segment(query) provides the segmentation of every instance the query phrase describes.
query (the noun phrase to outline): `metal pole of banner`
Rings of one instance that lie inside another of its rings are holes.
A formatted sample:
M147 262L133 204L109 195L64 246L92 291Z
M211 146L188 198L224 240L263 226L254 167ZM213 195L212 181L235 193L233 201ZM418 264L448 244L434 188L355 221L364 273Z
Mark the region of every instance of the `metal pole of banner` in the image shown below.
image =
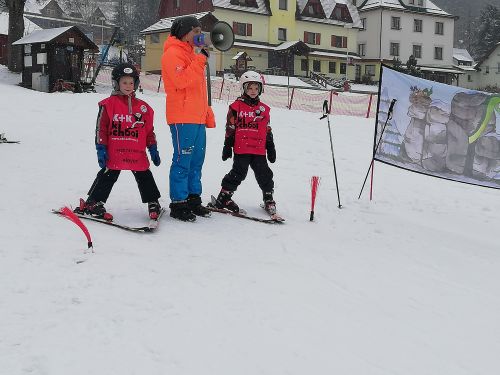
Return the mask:
M373 167L376 153L382 140L383 134L389 120L392 119L393 111L394 106L397 100L398 99L392 99L388 112L388 114L383 127L378 141L375 147L371 161L362 186L361 190L359 194L358 199L360 199L362 193L366 183L370 170L373 170ZM372 184L373 182L373 174L372 176Z
M332 138L331 129L329 118L330 110L329 112L328 101L324 99L323 108L323 114L320 120L327 118L328 127L330 140L331 150L333 165L335 182L337 194L338 202L338 209L342 208L342 206L340 202L340 198L336 168L333 146Z
M208 105L210 106L212 105L211 90L211 84L210 69L208 61L208 57L207 59L206 66L207 85L207 91Z

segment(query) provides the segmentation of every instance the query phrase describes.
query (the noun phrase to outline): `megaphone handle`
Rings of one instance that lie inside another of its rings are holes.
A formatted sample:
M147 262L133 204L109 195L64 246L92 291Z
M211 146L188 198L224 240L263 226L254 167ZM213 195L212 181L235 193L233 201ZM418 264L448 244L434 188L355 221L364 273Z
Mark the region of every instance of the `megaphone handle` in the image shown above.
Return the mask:
M207 85L207 89L208 105L210 106L212 105L211 94L211 86L210 73L210 69L208 61L208 59L207 58L206 67Z

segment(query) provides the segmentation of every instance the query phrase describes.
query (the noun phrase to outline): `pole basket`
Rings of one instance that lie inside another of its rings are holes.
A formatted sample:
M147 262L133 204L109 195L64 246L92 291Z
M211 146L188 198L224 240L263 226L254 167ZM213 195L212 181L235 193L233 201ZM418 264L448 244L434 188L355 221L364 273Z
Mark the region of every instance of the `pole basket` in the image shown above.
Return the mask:
M318 176L313 176L311 179L311 206L310 217L310 221L314 221L314 216L315 202L320 182L320 177Z

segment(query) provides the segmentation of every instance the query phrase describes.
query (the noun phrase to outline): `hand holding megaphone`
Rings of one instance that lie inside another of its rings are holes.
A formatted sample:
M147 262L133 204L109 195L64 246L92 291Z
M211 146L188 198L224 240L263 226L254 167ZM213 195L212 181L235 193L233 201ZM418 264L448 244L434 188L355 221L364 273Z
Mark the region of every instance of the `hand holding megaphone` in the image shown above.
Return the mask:
M234 41L234 33L231 27L228 23L222 21L218 21L214 26L212 30L209 34L202 33L194 35L193 41L196 46L202 49L201 52L205 54L208 53L207 47L212 46L218 50L222 51L226 51L233 47ZM206 49L206 53L202 51Z
M208 46L205 40L205 34L201 33L199 34L194 35L193 40L193 42L195 46L200 48L200 53L204 54L208 59L210 55L208 48Z

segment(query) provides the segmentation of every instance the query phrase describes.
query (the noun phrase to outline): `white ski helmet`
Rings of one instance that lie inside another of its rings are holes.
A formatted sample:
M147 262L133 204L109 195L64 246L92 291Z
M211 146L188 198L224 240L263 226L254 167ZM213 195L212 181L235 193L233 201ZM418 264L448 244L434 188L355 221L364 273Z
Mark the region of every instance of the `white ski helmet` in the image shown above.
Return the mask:
M259 86L259 95L261 95L263 90L263 88L262 79L260 74L254 71L247 71L241 75L240 79L240 83L241 93L244 94L249 83L257 83Z

